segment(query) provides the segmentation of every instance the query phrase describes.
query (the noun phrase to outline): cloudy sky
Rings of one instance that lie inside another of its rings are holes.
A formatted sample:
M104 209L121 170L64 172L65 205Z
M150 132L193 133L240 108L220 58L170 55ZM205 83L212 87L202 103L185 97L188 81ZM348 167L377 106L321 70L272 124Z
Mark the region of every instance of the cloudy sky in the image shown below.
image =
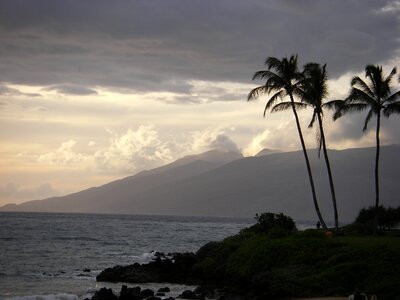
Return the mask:
M246 156L253 155L264 148L287 150L300 149L291 112L261 116L266 98L251 102L246 102L247 92L263 82L251 82L253 72L262 69L266 56L284 57L298 52L301 65L311 62L327 63L330 91L329 99L344 98L350 89L350 77L362 74L366 64L382 64L387 74L395 66L400 67L400 1L354 0L343 1L320 0L216 0L107 0L34 0L1 0L0 8L0 205L10 202L15 203L78 191L170 162L180 157L213 149L242 152ZM337 149L374 145L374 122L370 124L371 131L362 132L364 114L352 115L333 123L328 112L325 117L329 147ZM383 124L381 141L385 144L400 143L400 116L394 116ZM304 127L308 147L315 147L315 132ZM305 126L312 115L309 110L300 115ZM400 88L396 81L394 89Z

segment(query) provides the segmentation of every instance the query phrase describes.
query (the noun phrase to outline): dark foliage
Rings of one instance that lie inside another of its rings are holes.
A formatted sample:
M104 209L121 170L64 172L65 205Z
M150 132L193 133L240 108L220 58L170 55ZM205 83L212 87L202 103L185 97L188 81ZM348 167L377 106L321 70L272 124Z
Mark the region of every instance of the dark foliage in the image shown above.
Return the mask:
M377 210L375 211L375 207L371 206L371 207L361 209L355 221L356 224L362 224L364 225L373 224L375 216L375 212L377 211L378 223L378 228L381 230L386 230L394 228L400 224L400 207L396 208L392 208L390 207L386 208L382 206L378 206Z
M287 216L282 213L278 214L268 212L260 214L256 214L255 218L258 222L256 224L245 230L254 232L259 233L266 233L269 237L274 238L285 236L297 231L296 225L292 218Z

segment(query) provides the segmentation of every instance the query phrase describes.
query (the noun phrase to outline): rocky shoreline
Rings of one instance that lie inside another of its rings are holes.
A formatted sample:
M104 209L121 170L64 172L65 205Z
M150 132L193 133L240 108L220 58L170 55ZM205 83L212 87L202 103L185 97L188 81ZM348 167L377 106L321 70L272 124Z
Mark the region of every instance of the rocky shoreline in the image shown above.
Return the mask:
M90 300L104 300L108 299L115 300L155 300L194 299L223 299L220 291L211 287L202 285L202 280L194 271L194 267L196 260L196 255L192 252L167 254L155 252L155 259L151 262L144 264L137 263L125 266L117 266L103 270L95 279L100 282L110 282L115 283L119 282L140 284L141 283L169 283L189 285L197 285L198 287L194 290L185 290L176 298L167 296L170 290L167 286L154 291L147 289L142 290L139 286L130 288L123 284L118 298L112 290L104 288L98 291Z
M257 224L221 241L207 243L195 253L178 253L170 254L156 253L154 261L146 264L136 264L125 266L117 266L106 269L97 276L96 281L118 283L154 283L192 285L197 286L196 290L186 291L174 299L256 300L276 300L321 297L344 297L359 289L369 295L377 295L379 300L400 300L399 272L400 262L397 258L400 250L400 235L398 231L388 232L384 235L377 237L364 236L343 230L342 235L333 236L316 229L297 231L289 218L281 215L272 215L276 220L269 227L259 221ZM118 297L109 290L104 289L93 295L92 300L118 299L149 300L165 299L172 300L167 293L163 296L160 291L144 294L136 288L123 287Z
M133 287L127 287L126 285L122 285L119 296L115 295L111 288L103 288L95 293L91 300L164 300L187 299L206 299L197 288L195 291L187 290L184 291L176 298L168 296L170 291L169 287L165 287L161 288L156 291L149 289L143 289L139 286Z
M144 264L136 263L132 265L122 266L117 266L103 270L96 278L97 281L104 282L115 282L138 283L147 283L151 282L158 283L166 282L170 283L191 284L196 285L202 283L196 277L193 272L193 267L196 261L194 253L177 253L165 255L164 253L156 252L154 261Z
M139 286L130 288L123 284L119 296L115 295L112 289L102 288L90 300L155 300L194 299L214 299L221 300L234 299L239 300L256 299L245 294L239 295L237 290L235 291L228 287L224 287L201 276L201 272L196 272L195 264L197 260L196 254L192 253L181 253L167 254L156 252L154 261L144 264L135 263L135 264L124 266L117 266L103 270L95 279L100 282L106 282L119 283L117 282L141 284L142 283L165 283L191 285L199 286L193 290L185 290L176 298L167 296L170 291L168 287L162 288L155 291L148 289L141 289Z

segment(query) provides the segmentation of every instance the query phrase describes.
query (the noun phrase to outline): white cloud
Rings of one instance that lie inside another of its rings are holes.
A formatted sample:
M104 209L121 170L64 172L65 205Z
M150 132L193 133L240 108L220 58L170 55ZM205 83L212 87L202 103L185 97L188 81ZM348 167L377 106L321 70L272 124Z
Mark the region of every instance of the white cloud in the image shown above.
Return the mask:
M240 152L240 151L234 141L231 140L226 133L228 130L221 127L202 131L192 132L192 140L190 148L190 152L199 153L214 149L223 151L236 152ZM235 129L230 129L231 131Z
M160 165L173 159L173 153L168 141L161 140L157 130L153 125L141 125L136 131L129 129L125 134L121 135L114 134L114 136L110 141L109 147L105 150L100 150L95 153L93 158L96 166L104 169L132 171L149 168Z
M256 134L248 145L244 150L243 153L246 156L251 156L255 155L262 150L266 148L275 150L279 150L288 151L300 149L300 143L298 135L296 126L294 120L290 120L286 121L281 120L279 124L273 127L265 129L265 130ZM314 131L307 128L303 126L302 132L305 140L309 147L315 147L315 144L313 144L315 137Z
M400 12L400 1L396 0L395 1L391 1L387 3L384 7L379 10L378 12L385 13L396 13Z
M74 139L65 142L56 150L39 156L37 162L58 165L76 167L102 172L104 171L123 174L136 172L145 169L150 169L165 164L181 157L195 153L201 153L210 150L215 149L223 151L233 151L240 152L237 146L228 136L226 132L234 129L225 129L221 127L192 132L183 135L183 139L179 142L169 135L161 135L158 129L153 125L140 125L137 130L129 129L122 135L108 131L112 136L109 141L109 145L102 149L98 149L94 152L90 153L82 153L74 149L77 143ZM88 144L90 150L96 146L96 142L92 141Z
M69 141L62 143L62 144L58 149L53 152L50 152L39 156L38 161L41 162L55 164L69 165L70 164L79 163L86 159L85 158L81 153L78 153L73 150L74 145L75 147L76 141L74 140L69 140Z

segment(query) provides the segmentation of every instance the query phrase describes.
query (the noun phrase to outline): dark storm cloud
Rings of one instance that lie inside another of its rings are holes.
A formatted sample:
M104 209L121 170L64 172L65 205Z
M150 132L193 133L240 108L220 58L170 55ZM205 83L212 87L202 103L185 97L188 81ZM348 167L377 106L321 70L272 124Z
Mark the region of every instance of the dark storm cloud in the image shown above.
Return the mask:
M261 67L266 56L282 56L299 53L302 62L312 61L327 62L330 76L334 77L348 71L359 71L368 63L378 63L386 61L394 57L399 48L399 20L395 5L390 5L390 1L361 0L347 1L312 1L278 0L274 1L254 0L189 1L185 0L112 1L98 0L77 1L67 0L39 0L35 1L3 0L0 4L0 82L46 85L102 86L115 89L133 89L141 91L171 91L179 93L189 93L192 87L188 80L228 81L249 82L253 72Z

